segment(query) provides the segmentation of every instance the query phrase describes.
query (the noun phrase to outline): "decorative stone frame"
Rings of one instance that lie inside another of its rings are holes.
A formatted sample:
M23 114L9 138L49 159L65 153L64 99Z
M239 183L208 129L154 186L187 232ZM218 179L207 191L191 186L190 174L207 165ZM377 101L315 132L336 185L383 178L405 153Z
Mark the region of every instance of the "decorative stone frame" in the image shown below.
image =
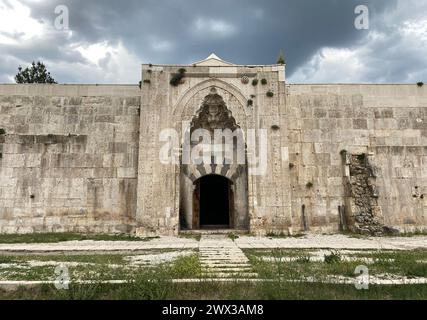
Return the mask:
M241 92L236 87L229 83L216 79L209 79L198 84L184 93L173 108L172 123L179 136L184 138L182 122L190 123L201 107L206 96L214 92L223 98L228 110L232 113L237 125L242 129L243 133L247 132L247 128L256 129L252 113L247 111L245 107L247 100ZM256 215L255 208L256 190L254 177L248 175L247 202L248 226L251 226L251 219ZM174 168L175 181L174 196L175 201L174 210L179 216L180 206L180 202L181 166L177 164ZM218 173L231 180L234 174L239 168L222 168ZM206 170L196 170L199 172L194 176L195 180L205 175L213 173ZM182 138L181 144L184 142Z

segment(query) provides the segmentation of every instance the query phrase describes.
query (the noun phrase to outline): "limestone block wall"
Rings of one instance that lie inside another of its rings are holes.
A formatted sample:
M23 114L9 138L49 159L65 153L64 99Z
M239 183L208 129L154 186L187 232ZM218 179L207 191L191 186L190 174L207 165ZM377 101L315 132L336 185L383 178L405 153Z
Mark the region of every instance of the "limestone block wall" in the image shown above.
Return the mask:
M384 228L408 232L427 229L427 88L414 85L289 85L285 83L283 69L277 66L187 66L185 80L177 86L171 86L170 79L182 66L160 66L144 65L142 86L52 85L0 85L0 233L84 231L89 232L137 232L144 235L170 235L179 233L180 208L192 208L192 180L213 172L238 179L233 170L222 167L193 168L188 176L182 174L182 166L174 163L161 164L159 153L165 142L160 140L160 133L167 128L175 130L181 144L188 124L193 120L207 96L213 93L220 95L235 121L245 134L254 129L257 140L264 129L267 134L266 172L260 175L250 174L253 165L247 164L247 186L239 185L239 212L247 211L247 220L242 218L252 234L314 232L337 232L342 228L353 229L358 218L358 229L371 230L370 221L375 221L375 233ZM256 147L246 153L260 156L259 140ZM252 84L253 79L266 79L268 84Z
M54 85L0 85L0 129L4 130L0 136L0 233L51 232L79 231L84 232L131 232L135 227L140 97L139 86Z
M291 190L293 228L326 231L338 231L340 218L338 207L344 205L345 192L342 179L348 174L340 152L345 151L351 155L365 154L375 169L375 180L377 196L375 214L382 224L403 231L425 230L427 226L427 202L425 197L427 190L427 88L415 85L286 85L286 106L281 112L281 121L288 138Z

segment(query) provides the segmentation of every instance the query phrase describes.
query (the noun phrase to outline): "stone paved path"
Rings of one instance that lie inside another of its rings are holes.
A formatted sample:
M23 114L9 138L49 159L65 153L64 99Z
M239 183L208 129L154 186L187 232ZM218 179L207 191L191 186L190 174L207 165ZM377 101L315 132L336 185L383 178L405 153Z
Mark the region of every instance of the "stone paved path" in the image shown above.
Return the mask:
M209 278L252 278L257 277L257 274L252 272L252 268L247 257L243 252L236 244L236 243L226 236L222 235L206 235L201 238L199 245L199 251L200 261L202 266L203 276Z
M252 237L244 236L236 239L236 243L240 249L257 249L280 248L296 249L300 248L327 249L348 249L355 250L359 249L384 250L402 250L427 249L427 236L401 237L382 237L356 238L341 234L331 235L319 235L311 234L302 237L294 238L293 237L285 238Z
M295 249L299 248L349 249L355 250L360 249L367 249L378 250L382 249L393 250L410 250L419 248L423 249L427 249L427 236L384 238L354 238L344 235L309 235L299 238L274 238L242 236L235 240L234 245L241 249L252 249L284 248ZM175 250L184 249L197 249L200 245L198 241L194 239L171 237L162 237L147 242L141 241L73 241L57 243L41 244L0 244L0 252L10 251L21 252L61 252L84 251L90 252L105 251L133 251L144 250L167 249ZM205 236L207 240L212 236ZM221 236L223 240L226 236Z

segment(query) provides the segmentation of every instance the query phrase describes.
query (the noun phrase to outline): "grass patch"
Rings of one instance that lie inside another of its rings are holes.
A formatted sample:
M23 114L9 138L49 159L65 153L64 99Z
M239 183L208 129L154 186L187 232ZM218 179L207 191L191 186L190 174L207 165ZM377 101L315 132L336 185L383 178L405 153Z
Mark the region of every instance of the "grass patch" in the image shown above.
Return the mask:
M374 263L369 266L370 272L377 274L391 273L410 278L419 277L427 277L427 255L427 250L413 250L411 251L380 251L350 254L351 256L363 258L369 258L374 259Z
M158 237L146 238L142 238L130 235L118 235L96 234L89 234L67 233L36 233L32 234L24 234L20 235L14 234L0 234L0 244L8 244L31 243L55 243L69 241L81 241L85 240L106 241L149 241Z
M324 259L325 263L329 264L333 264L340 263L342 259L341 254L337 251L332 251L330 254L326 255L325 255Z
M357 290L354 286L329 284L311 283L266 282L260 283L227 283L207 282L191 284L174 284L162 277L162 271L142 273L135 277L136 282L119 285L112 285L95 283L88 285L71 285L69 290L56 290L53 286L43 285L36 288L21 288L14 292L8 292L0 291L0 299L19 300L144 300L424 300L427 295L427 285L370 286L369 290Z
M27 255L23 254L15 255L4 255L0 256L0 280L5 280L16 281L20 280L33 281L50 281L56 279L55 270L56 266L62 263L77 263L77 265L69 265L68 268L71 279L90 280L101 277L104 280L123 280L128 278L128 274L138 273L142 270L162 267L169 272L169 278L198 278L201 274L201 267L197 253L187 256L180 257L170 262L164 263L161 265L143 266L132 265L124 258L140 254L109 254L75 255ZM44 265L40 265L32 264L32 262L52 262L52 264ZM161 250L143 252L144 254L163 253ZM9 266L4 264L14 264Z
M169 271L171 277L176 279L193 278L199 278L202 272L202 268L197 254L195 254L190 256L180 257L174 261L170 267Z
M421 262L427 260L427 250L403 251L383 251L349 254L347 255L356 259L353 261L345 261L339 251L333 252L325 256L324 262L314 262L309 260L309 252L314 250L307 249L303 250L282 249L268 250L260 250L252 249L245 251L256 272L262 277L273 279L280 275L286 279L299 279L303 277L315 277L321 279L333 275L338 276L355 277L354 273L357 266L363 265L367 265L371 275L393 274L399 276L404 276L410 278L423 277L427 277L427 263ZM374 260L373 263L366 264L365 258L370 258ZM261 257L270 257L270 261L262 260ZM294 259L292 261L285 260L285 257Z

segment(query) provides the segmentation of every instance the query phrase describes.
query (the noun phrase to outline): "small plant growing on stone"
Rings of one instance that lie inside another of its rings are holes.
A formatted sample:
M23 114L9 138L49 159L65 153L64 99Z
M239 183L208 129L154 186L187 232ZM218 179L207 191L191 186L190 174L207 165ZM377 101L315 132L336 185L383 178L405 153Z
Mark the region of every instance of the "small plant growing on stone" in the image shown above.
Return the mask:
M289 163L289 169L293 170L292 169L296 166L292 163Z
M263 85L267 85L268 82L267 81L264 77L261 81L262 86Z
M314 186L312 182L308 182L306 185L307 188L310 189L314 187L312 186Z
M285 62L285 57L282 51L281 51L278 58L277 63L279 65L285 65L286 61Z
M366 160L366 155L364 154L361 154L357 155L357 157L358 161L363 162L367 161Z
M271 91L269 91L266 93L267 97L268 97L272 98L274 95L275 94Z
M5 135L6 133L5 129L1 128L0 129L0 135Z
M257 97L254 95L249 96L252 98L250 99L255 99Z
M274 131L276 131L280 130L280 127L278 125L274 125L270 128Z
M254 86L257 86L259 82L259 80L258 79L254 79L252 82L253 87Z
M148 68L147 73L151 74L153 72L151 71L153 70L149 69Z
M180 68L178 71L178 73L174 75L173 76L170 81L170 84L175 87L180 85L182 81L185 76L186 70L184 68Z
M341 262L342 258L339 252L337 251L332 251L329 255L325 255L324 258L324 262L328 264L335 264Z
M228 236L232 241L234 241L239 238L239 235L238 235L234 233L230 233Z
M298 263L309 263L310 261L310 257L307 255L302 255L298 257L297 257L295 261Z
M146 84L151 84L151 80L147 79L146 78L143 82Z
M421 87L425 84L422 82L418 82L417 85L419 87Z
M248 107L254 106L252 105L254 104L253 100L250 99L250 101L249 99L247 103Z

